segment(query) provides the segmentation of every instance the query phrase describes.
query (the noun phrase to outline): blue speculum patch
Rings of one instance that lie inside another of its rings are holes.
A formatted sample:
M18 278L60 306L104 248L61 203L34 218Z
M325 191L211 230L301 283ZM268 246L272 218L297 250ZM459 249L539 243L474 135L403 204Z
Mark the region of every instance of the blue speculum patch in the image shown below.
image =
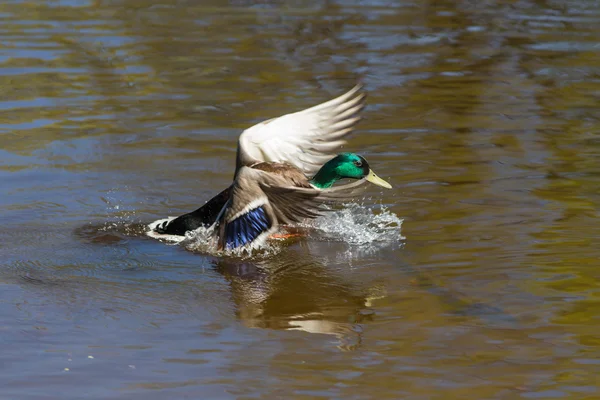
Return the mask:
M236 248L250 243L258 237L263 232L269 229L271 224L262 205L240 216L233 221L227 224L225 231L225 247L228 249Z

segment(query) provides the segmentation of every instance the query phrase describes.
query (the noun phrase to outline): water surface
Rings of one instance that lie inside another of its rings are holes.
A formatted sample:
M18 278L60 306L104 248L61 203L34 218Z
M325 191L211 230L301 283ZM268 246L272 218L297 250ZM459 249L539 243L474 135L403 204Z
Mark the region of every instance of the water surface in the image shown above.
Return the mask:
M2 397L23 399L64 398L160 399L169 398L271 398L418 399L597 398L600 371L599 194L600 6L592 1L244 1L164 1L154 4L132 0L58 1L5 1L0 4L0 290ZM320 230L270 256L248 259L218 258L146 238L140 227L153 220L193 210L228 184L234 167L235 141L241 130L259 121L317 104L350 89L360 79L370 95L364 119L347 149L363 153L378 174L394 185L394 191L371 190L361 204L319 223ZM387 230L377 215L387 215L397 226Z

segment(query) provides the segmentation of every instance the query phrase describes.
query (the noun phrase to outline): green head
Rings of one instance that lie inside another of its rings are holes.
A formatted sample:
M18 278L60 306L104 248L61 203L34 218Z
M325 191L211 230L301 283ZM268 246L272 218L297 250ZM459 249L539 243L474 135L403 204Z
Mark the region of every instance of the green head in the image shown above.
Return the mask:
M337 181L344 178L359 179L365 179L377 185L387 188L391 188L391 185L376 175L370 168L368 163L363 157L353 153L341 153L323 165L314 177L311 182L314 186L322 189L331 187Z

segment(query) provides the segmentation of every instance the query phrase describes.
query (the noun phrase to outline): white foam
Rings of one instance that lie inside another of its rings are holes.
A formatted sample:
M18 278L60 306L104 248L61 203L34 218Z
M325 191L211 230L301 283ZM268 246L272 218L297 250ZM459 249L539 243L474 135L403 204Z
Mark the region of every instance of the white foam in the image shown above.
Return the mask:
M201 227L193 231L186 232L185 242L182 243L188 250L195 251L217 256L232 256L246 258L252 257L257 258L265 257L277 253L281 250L281 246L277 242L271 241L267 241L264 243L256 242L248 246L227 250L217 250L217 241L213 231L213 226L209 227Z
M171 221L177 217L168 217L166 218L157 220L149 224L148 225L148 230L146 231L146 235L155 239L162 240L175 244L182 242L186 237L177 235L161 234L154 230L157 226L164 222Z
M336 241L354 245L360 245L361 252L377 251L389 245L401 243L405 238L401 234L401 228L403 220L383 206L366 206L355 203L345 204L343 209L328 212L323 216L313 220L308 220L296 226L312 229L308 237L322 241ZM270 240L263 244L254 244L250 247L218 251L215 237L213 233L213 227L201 227L193 231L186 232L185 236L159 234L152 230L160 223L174 219L173 217L155 221L148 225L147 235L153 238L184 246L189 250L218 256L255 257L266 257L277 253L282 250L282 245L278 241Z
M327 240L342 241L351 244L365 244L377 242L382 243L398 243L406 239L401 234L401 229L403 220L384 206L373 205L368 207L361 204L354 203L344 204L343 209L328 212L323 216L316 219L306 221L303 226L312 228L321 233L322 237ZM375 213L377 208L379 208L379 212Z

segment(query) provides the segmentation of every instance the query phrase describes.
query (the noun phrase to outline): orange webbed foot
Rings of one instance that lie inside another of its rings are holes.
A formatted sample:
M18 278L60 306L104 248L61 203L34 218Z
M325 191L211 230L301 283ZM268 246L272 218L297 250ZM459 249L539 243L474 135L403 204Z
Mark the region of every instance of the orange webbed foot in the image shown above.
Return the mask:
M269 236L270 239L274 239L283 240L300 237L302 236L304 236L298 233L276 233Z

